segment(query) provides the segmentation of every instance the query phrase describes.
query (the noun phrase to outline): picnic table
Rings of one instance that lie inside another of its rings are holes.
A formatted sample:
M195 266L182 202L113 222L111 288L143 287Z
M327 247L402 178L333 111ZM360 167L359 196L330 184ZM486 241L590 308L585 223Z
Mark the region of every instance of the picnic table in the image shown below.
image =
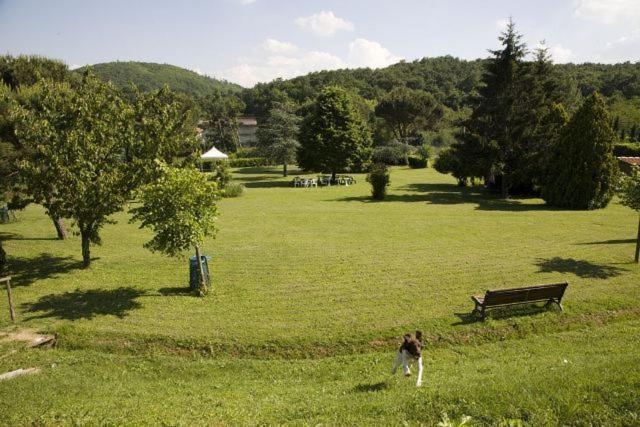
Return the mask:
M321 186L342 185L347 186L355 184L356 180L351 176L342 175L336 176L336 180L332 180L330 175L319 175L315 178L302 177L298 176L294 177L292 184L295 187L316 187Z

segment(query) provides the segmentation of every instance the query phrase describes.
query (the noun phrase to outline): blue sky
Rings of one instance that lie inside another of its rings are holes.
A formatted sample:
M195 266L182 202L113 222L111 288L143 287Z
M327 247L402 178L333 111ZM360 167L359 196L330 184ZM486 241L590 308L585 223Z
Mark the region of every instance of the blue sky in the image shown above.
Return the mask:
M230 80L248 86L278 77L286 78L316 70L363 66L382 67L403 59L407 60L448 54L467 59L486 57L486 50L497 46L496 36L511 15L531 48L544 38L556 62L615 62L640 60L640 0L361 0L185 0L181 1L149 0L0 0L0 54L38 54L61 59L72 67L115 60L134 60L175 64L205 74Z

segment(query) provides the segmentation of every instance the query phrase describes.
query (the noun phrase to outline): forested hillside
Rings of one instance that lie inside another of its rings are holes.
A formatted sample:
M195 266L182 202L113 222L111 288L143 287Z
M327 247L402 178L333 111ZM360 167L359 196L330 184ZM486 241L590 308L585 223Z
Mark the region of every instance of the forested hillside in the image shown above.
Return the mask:
M174 91L186 94L195 97L200 97L208 95L218 89L224 92L236 92L240 90L241 86L228 82L214 79L210 77L200 75L192 71L172 65L140 62L121 62L117 61L92 65L91 67L94 73L103 80L112 82L117 86L126 91L130 90L131 82L143 91L147 91L159 88L166 84ZM86 67L76 70L82 72Z

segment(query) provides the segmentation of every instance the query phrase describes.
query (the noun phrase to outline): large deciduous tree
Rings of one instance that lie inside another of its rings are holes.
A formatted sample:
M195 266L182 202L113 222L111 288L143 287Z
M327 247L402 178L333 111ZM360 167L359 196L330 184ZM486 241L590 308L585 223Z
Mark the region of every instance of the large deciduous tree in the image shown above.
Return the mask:
M238 119L244 108L244 104L235 94L224 94L217 90L214 94L208 96L202 100L204 137L207 145L207 149L213 146L227 152L236 152L239 148L238 125Z
M300 142L301 146L298 152L298 163L303 169L331 173L333 180L338 172L348 169L362 169L369 160L371 155L371 135L365 121L357 110L351 94L339 87L328 87L323 90L311 106L307 115L302 122L300 133Z
M603 99L599 94L593 93L582 105L563 129L558 143L554 145L549 161L546 180L542 190L542 197L550 205L575 209L595 209L605 207L613 196L618 169L616 159L612 152L615 136L611 126L611 120Z
M621 181L620 192L621 203L626 206L640 213L640 171L636 168L634 168L631 175L623 177ZM640 263L640 223L639 221L635 253L635 262Z
M155 236L143 246L150 250L163 253L169 256L175 256L194 248L198 264L199 292L203 296L207 291L201 260L200 248L206 237L216 235L215 221L217 217L216 201L219 197L217 184L208 180L206 176L194 168L174 168L162 165L160 171L160 175L157 181L142 187L138 193L138 198L141 203L139 207L132 209L132 221L141 221L140 228L149 228L155 232Z
M300 119L293 110L293 105L289 104L276 104L269 111L266 117L262 119L257 131L258 147L263 156L275 163L283 165L283 176L287 177L287 167L288 163L295 161L297 152L300 146L298 140Z
M412 90L404 86L400 86L393 89L382 99L375 109L375 114L383 119L392 132L396 139L403 142L408 138L416 135L419 130L432 130L442 118L444 113L442 105L429 93L419 90Z

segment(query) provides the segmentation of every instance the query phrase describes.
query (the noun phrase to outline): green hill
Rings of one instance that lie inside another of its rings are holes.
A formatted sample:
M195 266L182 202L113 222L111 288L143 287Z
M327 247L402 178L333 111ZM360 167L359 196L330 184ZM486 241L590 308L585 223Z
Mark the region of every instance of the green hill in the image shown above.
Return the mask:
M132 82L142 90L146 91L159 88L166 84L174 91L198 97L209 94L216 89L224 91L240 91L241 87L236 84L201 75L189 70L172 65L140 62L122 62L118 61L96 64L91 66L94 73L103 80L111 82L125 90L129 90ZM82 67L76 71L81 72L88 67Z

